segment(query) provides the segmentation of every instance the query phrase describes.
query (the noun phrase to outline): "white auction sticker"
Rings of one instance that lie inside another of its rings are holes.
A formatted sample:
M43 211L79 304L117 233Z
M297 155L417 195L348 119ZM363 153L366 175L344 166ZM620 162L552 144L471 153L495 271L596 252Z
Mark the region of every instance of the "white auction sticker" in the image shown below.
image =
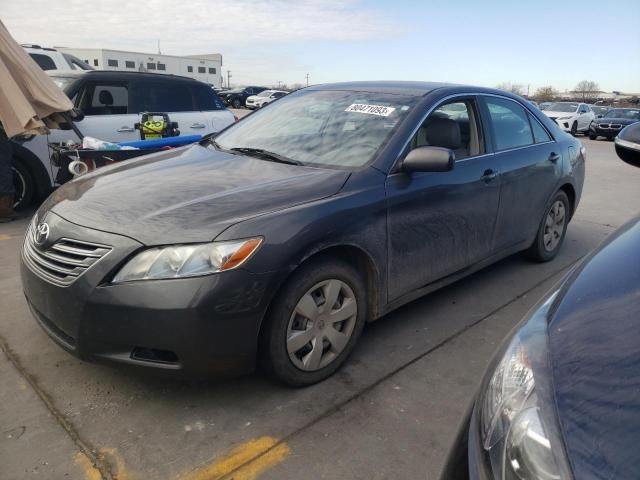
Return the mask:
M351 104L344 112L350 112L361 113L380 116L386 117L390 115L396 108L377 105L361 104Z

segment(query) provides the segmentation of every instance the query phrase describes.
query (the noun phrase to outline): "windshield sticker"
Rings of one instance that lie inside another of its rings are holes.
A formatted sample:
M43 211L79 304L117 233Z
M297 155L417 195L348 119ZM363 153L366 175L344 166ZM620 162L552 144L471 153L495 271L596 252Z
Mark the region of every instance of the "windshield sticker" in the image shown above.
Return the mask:
M367 114L386 117L390 115L396 108L377 105L361 104L351 104L344 112L350 112Z

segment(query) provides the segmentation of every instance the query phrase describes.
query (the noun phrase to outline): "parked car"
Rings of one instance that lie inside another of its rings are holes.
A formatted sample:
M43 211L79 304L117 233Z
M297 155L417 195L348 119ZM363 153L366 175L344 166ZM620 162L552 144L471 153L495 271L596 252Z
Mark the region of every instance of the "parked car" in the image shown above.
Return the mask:
M546 110L548 106L552 105L555 102L540 102L538 106L540 110Z
M601 136L612 140L620 131L624 127L633 123L640 121L640 109L626 108L612 108L601 118L597 118L591 123L589 133L589 139L594 140Z
M589 106L592 110L596 116L596 118L600 118L606 115L606 114L610 109L611 107L606 106L594 105L589 105Z
M588 134L591 122L595 119L595 114L587 104L575 102L556 102L546 107L543 113L556 122L561 129L574 135L581 133Z
M536 102L532 100L528 100L530 104L531 104L536 107L539 108L539 104Z
M237 109L246 106L246 99L251 96L256 95L265 90L266 90L266 87L249 86L249 87L240 88L228 90L220 94L220 98L224 101L226 105L230 106Z
M47 48L32 44L23 44L22 46L30 56L44 71L57 70L93 70L93 67L71 54L61 52L53 48Z
M335 372L352 352L365 323L522 249L535 261L549 261L557 255L581 196L584 177L584 149L524 99L496 89L421 82L357 82L310 87L291 94L196 145L103 168L60 187L39 209L26 233L21 268L24 292L36 319L57 344L79 357L173 372L226 375L249 372L258 365L287 385L302 386L321 381Z
M610 235L607 241L567 275L526 317L498 351L488 368L471 408L463 422L441 476L442 480L481 479L640 479L640 458L637 446L640 439L640 396L638 368L640 357L640 216ZM640 167L640 142L635 153L635 165Z
M265 90L256 95L253 95L247 98L246 103L246 108L253 109L260 108L288 94L289 93L285 91L271 90Z
M171 120L177 122L182 135L199 134L206 135L223 129L235 121L235 117L224 105L211 88L205 84L189 78L170 75L158 75L150 73L110 71L56 71L47 72L73 101L74 105L84 113L84 119L76 123L80 131L85 135L113 142L140 140L140 135L133 125L140 120L140 113L145 111L169 113ZM14 169L16 185L16 208L23 208L48 194L56 183L57 168L51 164L48 143L80 141L72 131L54 130L48 135L14 140Z
M636 167L640 167L640 122L636 122L622 129L619 134L615 138L615 147L617 155L624 161Z

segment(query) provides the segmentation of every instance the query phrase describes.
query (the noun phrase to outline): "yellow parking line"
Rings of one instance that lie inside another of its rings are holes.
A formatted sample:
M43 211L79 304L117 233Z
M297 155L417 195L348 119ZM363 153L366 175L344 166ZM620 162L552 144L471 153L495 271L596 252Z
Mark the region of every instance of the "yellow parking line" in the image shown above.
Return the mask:
M283 461L290 453L287 443L281 443L274 437L265 436L247 442L234 449L222 458L215 461L198 469L179 476L177 480L224 480L230 475L233 480L253 480L270 468Z
M0 234L0 241L7 240L8 240L12 238L10 235L4 234Z
M81 467L85 473L85 480L103 480L99 470L95 467L89 458L82 452L78 452L75 456L75 463Z

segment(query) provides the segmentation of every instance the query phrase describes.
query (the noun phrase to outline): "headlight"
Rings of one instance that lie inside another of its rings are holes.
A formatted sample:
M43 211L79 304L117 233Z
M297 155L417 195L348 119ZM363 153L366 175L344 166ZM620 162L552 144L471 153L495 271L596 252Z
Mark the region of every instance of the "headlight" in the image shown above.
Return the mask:
M178 278L204 275L232 269L237 267L246 261L257 249L262 241L261 237L241 240L216 242L202 244L182 245L148 249L136 255L118 272L112 282L117 283L138 280Z
M555 292L538 308L527 322L515 335L492 374L484 384L476 408L476 415L482 448L486 452L494 479L507 480L551 480L571 478L557 421L548 363L546 316L555 297Z

